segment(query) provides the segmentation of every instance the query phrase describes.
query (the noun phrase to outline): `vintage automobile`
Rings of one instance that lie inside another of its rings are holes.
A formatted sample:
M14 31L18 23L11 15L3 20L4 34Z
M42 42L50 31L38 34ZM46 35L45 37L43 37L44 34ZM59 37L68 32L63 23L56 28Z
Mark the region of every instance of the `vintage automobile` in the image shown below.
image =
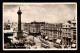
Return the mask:
M29 44L32 46L36 44L34 41L29 41Z
M28 44L32 46L36 44L36 42L35 42L31 39L27 40L29 41L25 41L25 44L29 45Z
M54 43L54 47L58 48L62 48L61 45L56 43L55 45Z
M40 45L45 48L49 48L51 47L47 44L43 43Z

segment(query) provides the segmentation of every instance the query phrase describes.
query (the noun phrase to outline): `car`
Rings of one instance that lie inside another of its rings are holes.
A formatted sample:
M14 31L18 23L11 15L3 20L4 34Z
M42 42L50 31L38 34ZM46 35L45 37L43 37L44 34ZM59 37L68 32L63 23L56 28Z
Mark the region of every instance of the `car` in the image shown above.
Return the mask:
M29 43L31 46L35 45L35 42L31 41L29 41Z
M59 48L63 48L60 46L61 45L56 43L55 42L54 47Z
M65 44L64 48L68 48L67 44L66 46Z
M44 43L42 43L41 46L45 48L50 48L50 46Z

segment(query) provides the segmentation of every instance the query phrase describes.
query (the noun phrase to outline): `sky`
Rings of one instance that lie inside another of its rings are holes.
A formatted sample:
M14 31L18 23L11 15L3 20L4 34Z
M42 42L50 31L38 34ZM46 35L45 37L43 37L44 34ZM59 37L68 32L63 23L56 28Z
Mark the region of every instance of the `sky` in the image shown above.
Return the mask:
M64 4L54 3L45 3L47 4L43 3L3 3L3 22L8 22L6 21L10 20L10 22L18 22L18 14L17 13L19 9L19 5L22 12L21 17L21 21L24 22L29 23L33 21L41 22L54 23L63 23L68 21L69 20L73 20L75 16L75 19L77 19L77 9L76 5L77 7L76 3L73 3L69 4L71 3L67 4L63 3Z

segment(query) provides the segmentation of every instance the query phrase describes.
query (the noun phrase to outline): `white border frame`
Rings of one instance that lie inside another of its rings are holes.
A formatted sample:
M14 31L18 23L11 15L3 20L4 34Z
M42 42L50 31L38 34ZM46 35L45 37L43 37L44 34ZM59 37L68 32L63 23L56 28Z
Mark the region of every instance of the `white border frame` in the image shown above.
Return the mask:
M21 4L19 5L23 4L27 4L25 5L30 4L76 4L76 16L75 17L77 18L77 2L58 2L54 3L56 2L44 3L39 2L41 3L32 2L34 3L22 2L3 2L2 8L3 7L2 9L4 9L4 5L9 4L15 4L13 5ZM2 31L3 36L2 34L2 40L3 44L2 42L3 48L2 49L6 51L17 51L15 50L22 51L35 50L39 50L37 51L42 50L77 50L78 49L78 45L77 40L78 42L78 37L77 37L79 35L77 34L78 32L77 31L77 24L76 26L76 32L77 32L76 35L77 35L76 38L77 39L76 44L77 42L77 47L74 49L4 49L4 33ZM4 29L4 24L2 26ZM77 23L77 19L76 20L76 25ZM3 15L3 19L4 21L4 17ZM2 11L3 13L5 12L3 11ZM4 23L4 22L3 21L3 23ZM3 29L2 28L2 30L3 30Z

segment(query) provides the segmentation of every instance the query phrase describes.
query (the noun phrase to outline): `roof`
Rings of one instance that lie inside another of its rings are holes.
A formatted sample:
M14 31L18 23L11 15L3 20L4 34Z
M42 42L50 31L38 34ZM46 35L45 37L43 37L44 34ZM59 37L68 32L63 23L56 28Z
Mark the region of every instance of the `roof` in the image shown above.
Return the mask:
M71 25L69 23L65 23L62 25Z
M76 20L72 20L71 23L76 23Z

